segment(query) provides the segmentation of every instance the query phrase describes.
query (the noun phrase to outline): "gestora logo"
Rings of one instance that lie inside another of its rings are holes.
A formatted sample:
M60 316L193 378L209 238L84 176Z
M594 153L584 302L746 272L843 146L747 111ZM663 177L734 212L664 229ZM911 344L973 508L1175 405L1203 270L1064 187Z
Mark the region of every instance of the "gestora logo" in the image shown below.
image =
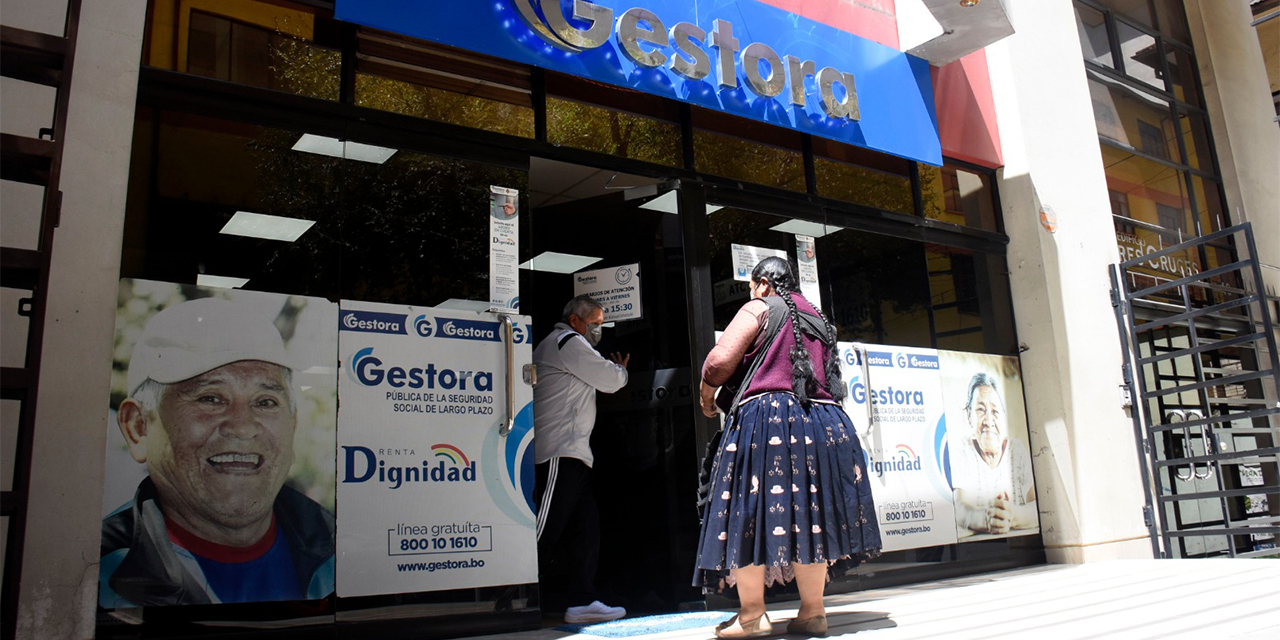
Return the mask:
M386 449L375 450L357 445L343 445L345 466L342 483L363 483L374 479L394 490L405 484L430 482L439 483L475 482L477 478L477 462L469 459L467 455L456 445L441 443L431 446L432 457L421 460L421 465L388 465L387 460L380 458L379 453L387 453ZM413 456L413 450L392 450L392 454L408 451Z
M347 310L340 313L340 330L391 334L405 334L405 324L406 316L402 314Z
M631 8L621 14L614 25L614 10L585 0L573 0L573 19L588 25L584 30L571 24L561 7L561 0L511 0L523 20L545 42L565 51L577 53L602 46L612 34L626 57L640 67L653 68L668 66L675 74L697 82L711 74L713 63L707 48L715 49L715 66L719 88L737 89L739 68L752 92L766 98L778 97L788 86L790 104L803 109L806 104L805 79L812 76L816 81L821 109L828 117L858 121L860 117L854 75L829 67L816 70L816 62L787 55L781 58L771 46L756 41L741 47L730 22L716 19L710 34L693 23L680 22L668 29L659 17L647 9ZM762 62L768 66L768 74L761 72Z
M860 377L856 376L849 381L849 395L856 404L865 404L868 400L874 405L908 405L921 406L925 404L923 391L888 387L881 389L868 389L866 385L860 381Z
M383 361L374 355L374 347L367 347L356 352L348 363L348 370L353 380L363 386L374 387L385 385L395 388L431 389L493 391L493 373L486 371L457 370L445 368L437 368L434 363L411 367L385 366Z
M425 314L417 317L414 322L414 327L419 336L424 337L430 337L433 332L433 327L430 321Z
M500 342L502 338L502 324L497 322L437 317L433 320L424 314L416 317L413 323L414 329L418 336L426 338L432 337L493 342ZM528 329L513 321L512 326L512 343L519 344L526 342Z

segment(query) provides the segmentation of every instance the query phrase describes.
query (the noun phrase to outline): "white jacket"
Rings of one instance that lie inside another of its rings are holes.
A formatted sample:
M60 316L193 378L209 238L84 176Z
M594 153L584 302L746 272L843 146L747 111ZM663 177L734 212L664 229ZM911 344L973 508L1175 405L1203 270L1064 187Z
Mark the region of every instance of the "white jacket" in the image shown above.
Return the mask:
M601 356L583 336L561 321L534 350L533 357L537 372L537 382L534 391L535 461L541 464L555 457L570 457L580 459L589 467L594 463L589 441L596 419L596 391L612 393L622 388L629 381L626 368Z

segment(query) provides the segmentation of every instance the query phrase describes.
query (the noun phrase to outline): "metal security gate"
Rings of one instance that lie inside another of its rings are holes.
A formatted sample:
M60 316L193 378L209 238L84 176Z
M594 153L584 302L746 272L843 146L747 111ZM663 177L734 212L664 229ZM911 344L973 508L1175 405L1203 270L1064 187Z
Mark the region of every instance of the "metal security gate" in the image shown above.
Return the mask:
M1134 425L1140 444L1144 480L1149 488L1147 523L1157 557L1251 557L1280 555L1280 415L1276 329L1262 282L1251 225L1244 223L1120 263L1111 270L1112 292L1126 363L1126 379L1133 402ZM1182 274L1163 277L1168 265L1180 265ZM1247 247L1250 258L1239 258L1235 248Z

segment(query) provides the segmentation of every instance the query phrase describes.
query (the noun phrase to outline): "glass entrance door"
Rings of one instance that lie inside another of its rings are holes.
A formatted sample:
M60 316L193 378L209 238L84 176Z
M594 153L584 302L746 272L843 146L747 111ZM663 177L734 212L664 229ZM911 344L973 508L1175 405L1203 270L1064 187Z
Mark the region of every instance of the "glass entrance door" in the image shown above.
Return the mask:
M522 280L526 312L533 317L535 341L543 340L561 318L563 307L574 295L585 292L599 297L607 312L603 338L597 349L603 354L629 354L629 383L615 394L597 394L598 417L590 441L594 457L593 477L600 518L601 542L597 587L605 603L626 607L632 613L670 612L699 596L689 585L697 523L694 506L697 477L695 425L700 418L696 404L697 365L691 354L685 239L677 201L679 190L661 180L534 158L530 166L530 205L538 219L531 233L531 252ZM546 616L563 610L564 571L555 559L543 559L541 588Z

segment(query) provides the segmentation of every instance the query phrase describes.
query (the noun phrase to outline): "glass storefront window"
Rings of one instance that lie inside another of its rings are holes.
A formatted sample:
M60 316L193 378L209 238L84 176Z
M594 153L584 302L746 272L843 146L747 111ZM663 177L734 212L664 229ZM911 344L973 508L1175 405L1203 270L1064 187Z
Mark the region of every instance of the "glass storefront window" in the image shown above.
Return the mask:
M339 99L340 51L317 44L317 33L322 20L313 9L292 3L251 0L220 2L213 0L154 0L149 7L147 36L143 59L145 65L247 85L328 100Z
M1172 89L1176 99L1200 107L1201 99L1196 78L1196 66L1191 53L1175 45L1165 43L1167 66Z
M1077 3L1075 7L1077 28L1085 59L1110 68L1115 68L1112 51L1104 14L1096 9Z
M1015 333L1008 311L1011 304L1005 262L1002 256L928 243L925 247L931 300L930 304L936 345L938 349L992 353L1016 353Z
M1089 72L1089 85L1096 126L1100 136L1165 160L1179 162L1175 133L1167 101L1148 93L1109 80L1095 73Z
M955 349L958 344L977 342L976 348L966 350L981 351L981 337L982 324L979 309L980 300L972 253L931 244L926 251L934 326L938 334L939 348Z
M990 175L952 166L934 167L920 165L921 187L925 216L940 221L997 232L996 214Z
M1195 195L1196 209L1199 213L1201 233L1206 234L1225 228L1225 216L1221 206L1220 184L1213 180L1209 180L1192 174L1191 180Z
M436 305L451 299L488 301L488 184L527 190L527 172L392 149L382 149L379 157L335 157L296 150L303 136L315 134L242 124L214 118L142 108L137 119L125 231L122 276L193 284L201 274L247 279L244 289L324 297ZM238 210L313 222L301 236L290 242L219 233Z
M1119 39L1125 74L1146 84L1159 89L1165 88L1156 38L1122 21L1116 21L1118 38Z
M613 109L609 109L580 102L547 96L547 141L556 144L669 166L682 166L682 157L680 138L680 128L677 124Z
M395 34L362 28L357 39L355 100L357 105L415 117L529 138L534 137L534 114L531 96L530 70L525 66L460 52Z
M1107 7L1116 15L1148 29L1183 42L1190 42L1182 0L1094 0Z
M377 76L357 74L355 86L356 105L456 125L473 127L531 139L534 135L533 109L528 103L520 104L484 98Z
M1206 120L1202 115L1179 111L1180 128L1186 151L1187 165L1194 169L1209 172L1213 171L1209 153L1209 132Z
M800 134L766 124L713 112L695 107L693 111L695 166L697 171L760 185L800 192L806 192L804 161L800 143Z
M814 137L813 142L815 170L817 183L817 193L822 196L909 215L914 212L910 180L910 166L907 161L828 140Z
M1171 38L1181 43L1190 44L1192 40L1182 0L1154 0L1154 6L1159 32L1167 38Z
M1187 196L1183 172L1104 143L1101 147L1109 190L1125 197L1129 218L1168 229L1173 236L1185 239L1194 231L1189 219L1190 202Z
M843 229L816 239L820 278L829 292L828 316L838 327L842 340L909 346L930 347L932 342L930 315L930 294L924 247L921 243L847 229Z
M744 282L734 280L732 244L783 252L793 263L797 260L795 233L814 236L821 302L825 313L838 328L840 340L923 347L932 346L929 280L922 243L806 221L790 220L784 217L735 208L713 208L708 217L715 327L722 331L749 296Z

